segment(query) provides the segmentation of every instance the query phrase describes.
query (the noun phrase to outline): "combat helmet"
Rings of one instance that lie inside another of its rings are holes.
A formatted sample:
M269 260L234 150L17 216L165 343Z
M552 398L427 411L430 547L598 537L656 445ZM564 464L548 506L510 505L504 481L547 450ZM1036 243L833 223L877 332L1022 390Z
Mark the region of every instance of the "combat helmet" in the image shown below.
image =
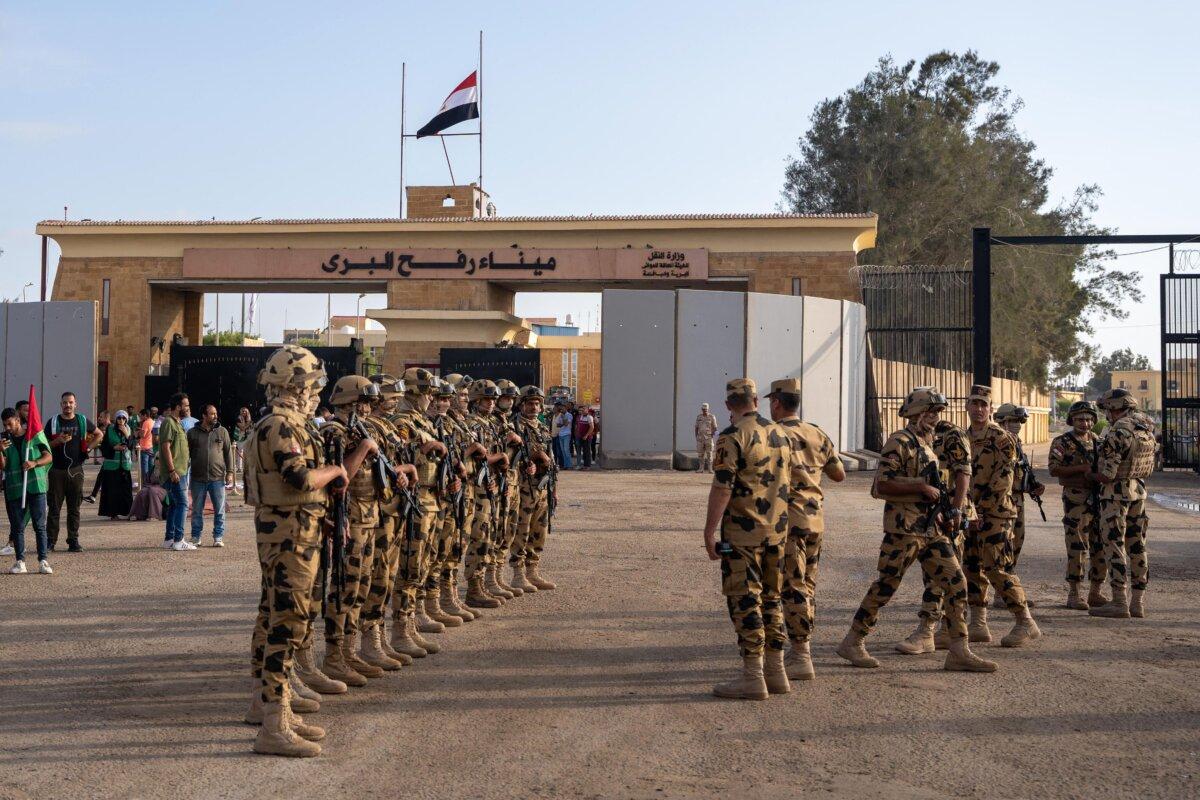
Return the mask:
M345 375L336 382L330 398L331 405L340 406L352 404L362 399L377 399L380 395L379 387L369 379L358 375Z
M500 397L506 397L517 398L520 394L519 388L511 381L507 379L499 379L495 384L500 393Z
M545 395L541 388L535 385L528 385L520 389L519 398L519 402L523 403L534 398L544 401Z
M416 367L412 367L405 370L402 378L405 388L405 394L432 394L439 381L435 375L427 369Z
M323 388L327 382L327 375L322 361L306 348L295 345L285 345L272 353L258 374L258 384L265 386L304 388Z
M1107 410L1138 409L1138 404L1136 399L1128 390L1120 388L1115 388L1105 393L1098 399L1096 403L1099 408Z
M910 392L901 405L898 412L902 418L912 418L928 411L945 409L948 405L946 397L933 387L917 387Z
M1023 424L1030 417L1026 408L1012 403L1003 403L993 414L994 419L998 422L1016 421Z
M371 376L371 381L379 387L380 397L387 398L395 397L404 393L403 382L391 375L386 373L380 373Z
M1089 401L1080 400L1071 404L1066 415L1066 422L1070 423L1074 415L1079 414L1090 414L1094 420L1099 418L1098 410L1095 404Z
M500 396L500 391L497 386L493 381L484 379L471 382L469 389L469 400L474 401L486 398L498 399Z
M453 398L457 393L455 386L447 380L434 378L436 382L431 393L438 398Z

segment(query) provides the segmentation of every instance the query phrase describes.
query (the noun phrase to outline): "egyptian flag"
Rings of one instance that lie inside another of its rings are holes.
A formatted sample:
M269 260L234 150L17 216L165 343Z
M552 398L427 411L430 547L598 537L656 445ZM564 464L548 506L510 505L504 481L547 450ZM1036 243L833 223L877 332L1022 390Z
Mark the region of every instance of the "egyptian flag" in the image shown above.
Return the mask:
M29 460L29 451L31 442L38 439L48 447L45 436L35 393L35 387L31 384L28 397L29 407L29 416L26 424L24 460ZM22 505L23 506L28 483L29 474L26 470L23 474Z
M447 97L441 106L438 113L425 125L419 129L416 135L417 138L436 135L457 124L469 120L479 118L479 109L477 79L477 73L472 71Z

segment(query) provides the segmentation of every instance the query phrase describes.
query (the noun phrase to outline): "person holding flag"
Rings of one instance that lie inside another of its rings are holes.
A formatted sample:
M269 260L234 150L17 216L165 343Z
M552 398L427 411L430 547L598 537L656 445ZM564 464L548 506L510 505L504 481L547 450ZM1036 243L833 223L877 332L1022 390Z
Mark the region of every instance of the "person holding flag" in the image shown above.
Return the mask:
M24 425L18 411L7 407L0 414L3 430L0 441L0 466L5 478L5 498L16 562L9 572L13 574L23 574L28 571L24 559L24 531L27 523L32 519L41 574L53 574L48 559L47 511L48 468L52 460L52 453L43 431L34 393L34 387L30 386L28 423Z

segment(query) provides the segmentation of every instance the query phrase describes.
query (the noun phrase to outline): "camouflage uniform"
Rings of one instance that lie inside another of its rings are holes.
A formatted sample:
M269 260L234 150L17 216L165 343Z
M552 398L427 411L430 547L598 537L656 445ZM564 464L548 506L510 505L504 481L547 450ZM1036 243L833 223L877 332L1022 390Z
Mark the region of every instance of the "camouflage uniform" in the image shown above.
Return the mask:
M475 511L475 496L473 479L475 472L475 462L464 457L464 451L474 439L471 430L467 425L465 417L453 408L444 417L446 428L451 431L451 437L466 474L462 481L464 507L463 522L460 528L453 498L448 498L444 536L443 555L440 559L440 570L433 577L445 586L457 580L457 572L463 561L464 549L472 528Z
M356 473L350 476L348 491L349 524L344 553L345 584L340 594L340 611L332 597L326 602L324 635L328 649L344 647L347 637L353 637L358 631L361 614L370 590L376 535L380 522L379 507L369 461L364 461ZM326 447L337 441L348 455L358 444L354 443L343 419L336 417L319 428Z
M382 622L392 594L400 557L401 495L390 486L385 486L378 497L379 523L374 535L374 556L371 569L368 597L361 614L364 629ZM404 459L392 442L398 437L396 429L385 417L373 415L364 421L381 451L394 464L400 464Z
M509 465L505 476L503 496L497 498L496 525L492 547L490 548L492 561L497 567L502 566L511 550L519 523L521 474L518 456L520 445L508 443L504 445L509 458ZM500 441L504 442L510 433L518 433L512 415L498 408L492 413L492 421ZM512 591L512 587L500 581L506 590Z
M413 448L412 457L418 473L418 485L414 488L420 507L420 515L414 530L403 536L397 574L397 591L393 592L393 616L396 621L415 613L422 590L429 550L435 546L434 537L439 514L439 508L434 490L438 461L421 453L419 447L436 439L436 432L425 415L407 398L399 400L398 411L388 419L397 429L398 435Z
M1013 536L1012 557L1009 570L1015 570L1025 539L1025 493L1018 488L1026 484L1026 467L1022 462L1024 453L1021 442L1019 437L1015 437L1017 446L1018 460L1014 469L1013 490L1013 503L1016 513L1013 525ZM1037 478L1032 476L1032 485L1036 487L1041 485Z
M495 517L491 488L478 486L472 481L474 500L469 542L466 555L465 572L468 581L482 580L486 572L494 562L493 557ZM474 438L482 444L491 456L500 448L493 416L473 412L465 421Z
M985 608L988 581L993 586L1009 610L1014 612L1026 607L1025 594L1017 577L1008 570L1012 560L1012 525L1017 515L1012 489L1017 457L1016 440L996 423L988 422L979 431L973 427L968 430L973 458L971 498L978 514L980 529L967 531L964 565L967 577L969 605Z
M717 419L705 408L695 421L695 433L697 450L699 461L699 472L713 472L714 437L719 429Z
M789 438L792 450L791 485L787 513L788 529L783 562L783 584L781 597L788 636L794 642L809 641L814 626L815 590L824 528L823 495L820 483L825 468L838 460L836 449L828 436L817 426L800 420L796 415L778 420L777 424Z
M537 472L532 477L519 471L519 513L517 529L512 542L509 563L515 568L532 567L536 570L546 543L549 527L549 489L538 487L548 468L537 465ZM519 416L516 425L516 431L527 443L531 456L550 453L550 439L548 430L538 419Z
M968 435L962 428L947 420L940 420L935 427L932 448L938 462L943 483L953 494L956 476L963 475L970 477L972 470L972 454ZM941 601L931 599L927 601L923 600L923 610L928 618L936 620L941 616ZM960 564L964 561L965 536L957 530L951 540ZM970 492L968 488L961 519L972 522L978 516L970 499ZM926 584L926 595L929 588Z
M721 564L722 590L737 636L742 658L762 657L766 648L781 652L786 645L781 596L783 581L782 569L787 532L789 491L792 459L791 445L787 434L772 422L752 410L720 433L715 449L713 486L729 489L732 493L721 522ZM746 381L731 381L727 390L737 392L742 385L754 386Z
M1154 423L1147 415L1131 410L1109 427L1099 445L1098 472L1112 482L1102 484L1100 492L1100 534L1104 547L1104 557L1114 595L1124 597L1127 580L1135 592L1146 590L1149 575L1146 545L1148 522L1145 506L1147 496L1145 477L1152 472L1156 446L1153 433Z
M868 635L876 623L879 610L892 598L906 571L916 560L921 564L925 586L920 616L932 622L939 617L938 607L943 606L951 639L966 637L965 611L966 589L964 576L953 544L943 531L935 525L925 526L929 511L926 502L887 499L884 508L884 534L878 561L878 577L868 590L852 621L852 631L862 637ZM927 465L938 462L930 443L918 434L914 423L890 436L881 451L877 482L919 478L926 473Z
M1094 583L1103 582L1107 573L1103 558L1103 542L1100 537L1098 513L1098 488L1094 491L1084 476L1073 476L1073 479L1061 479L1063 516L1067 556L1066 579L1070 584L1084 580L1085 564L1089 565L1087 579ZM1084 438L1072 430L1055 437L1051 442L1048 461L1050 469L1077 466L1092 466L1095 462L1095 451L1097 447L1097 437L1089 432Z

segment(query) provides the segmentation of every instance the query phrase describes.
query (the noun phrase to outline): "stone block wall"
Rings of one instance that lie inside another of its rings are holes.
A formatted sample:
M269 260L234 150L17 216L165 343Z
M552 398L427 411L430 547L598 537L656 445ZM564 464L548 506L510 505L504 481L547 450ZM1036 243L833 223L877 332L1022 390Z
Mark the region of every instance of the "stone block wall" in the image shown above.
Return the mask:
M747 291L788 295L799 294L860 302L861 296L858 281L849 271L855 266L855 255L851 252L814 252L810 253L711 253L709 259L710 277L748 276ZM793 292L793 278L800 278L799 292Z

